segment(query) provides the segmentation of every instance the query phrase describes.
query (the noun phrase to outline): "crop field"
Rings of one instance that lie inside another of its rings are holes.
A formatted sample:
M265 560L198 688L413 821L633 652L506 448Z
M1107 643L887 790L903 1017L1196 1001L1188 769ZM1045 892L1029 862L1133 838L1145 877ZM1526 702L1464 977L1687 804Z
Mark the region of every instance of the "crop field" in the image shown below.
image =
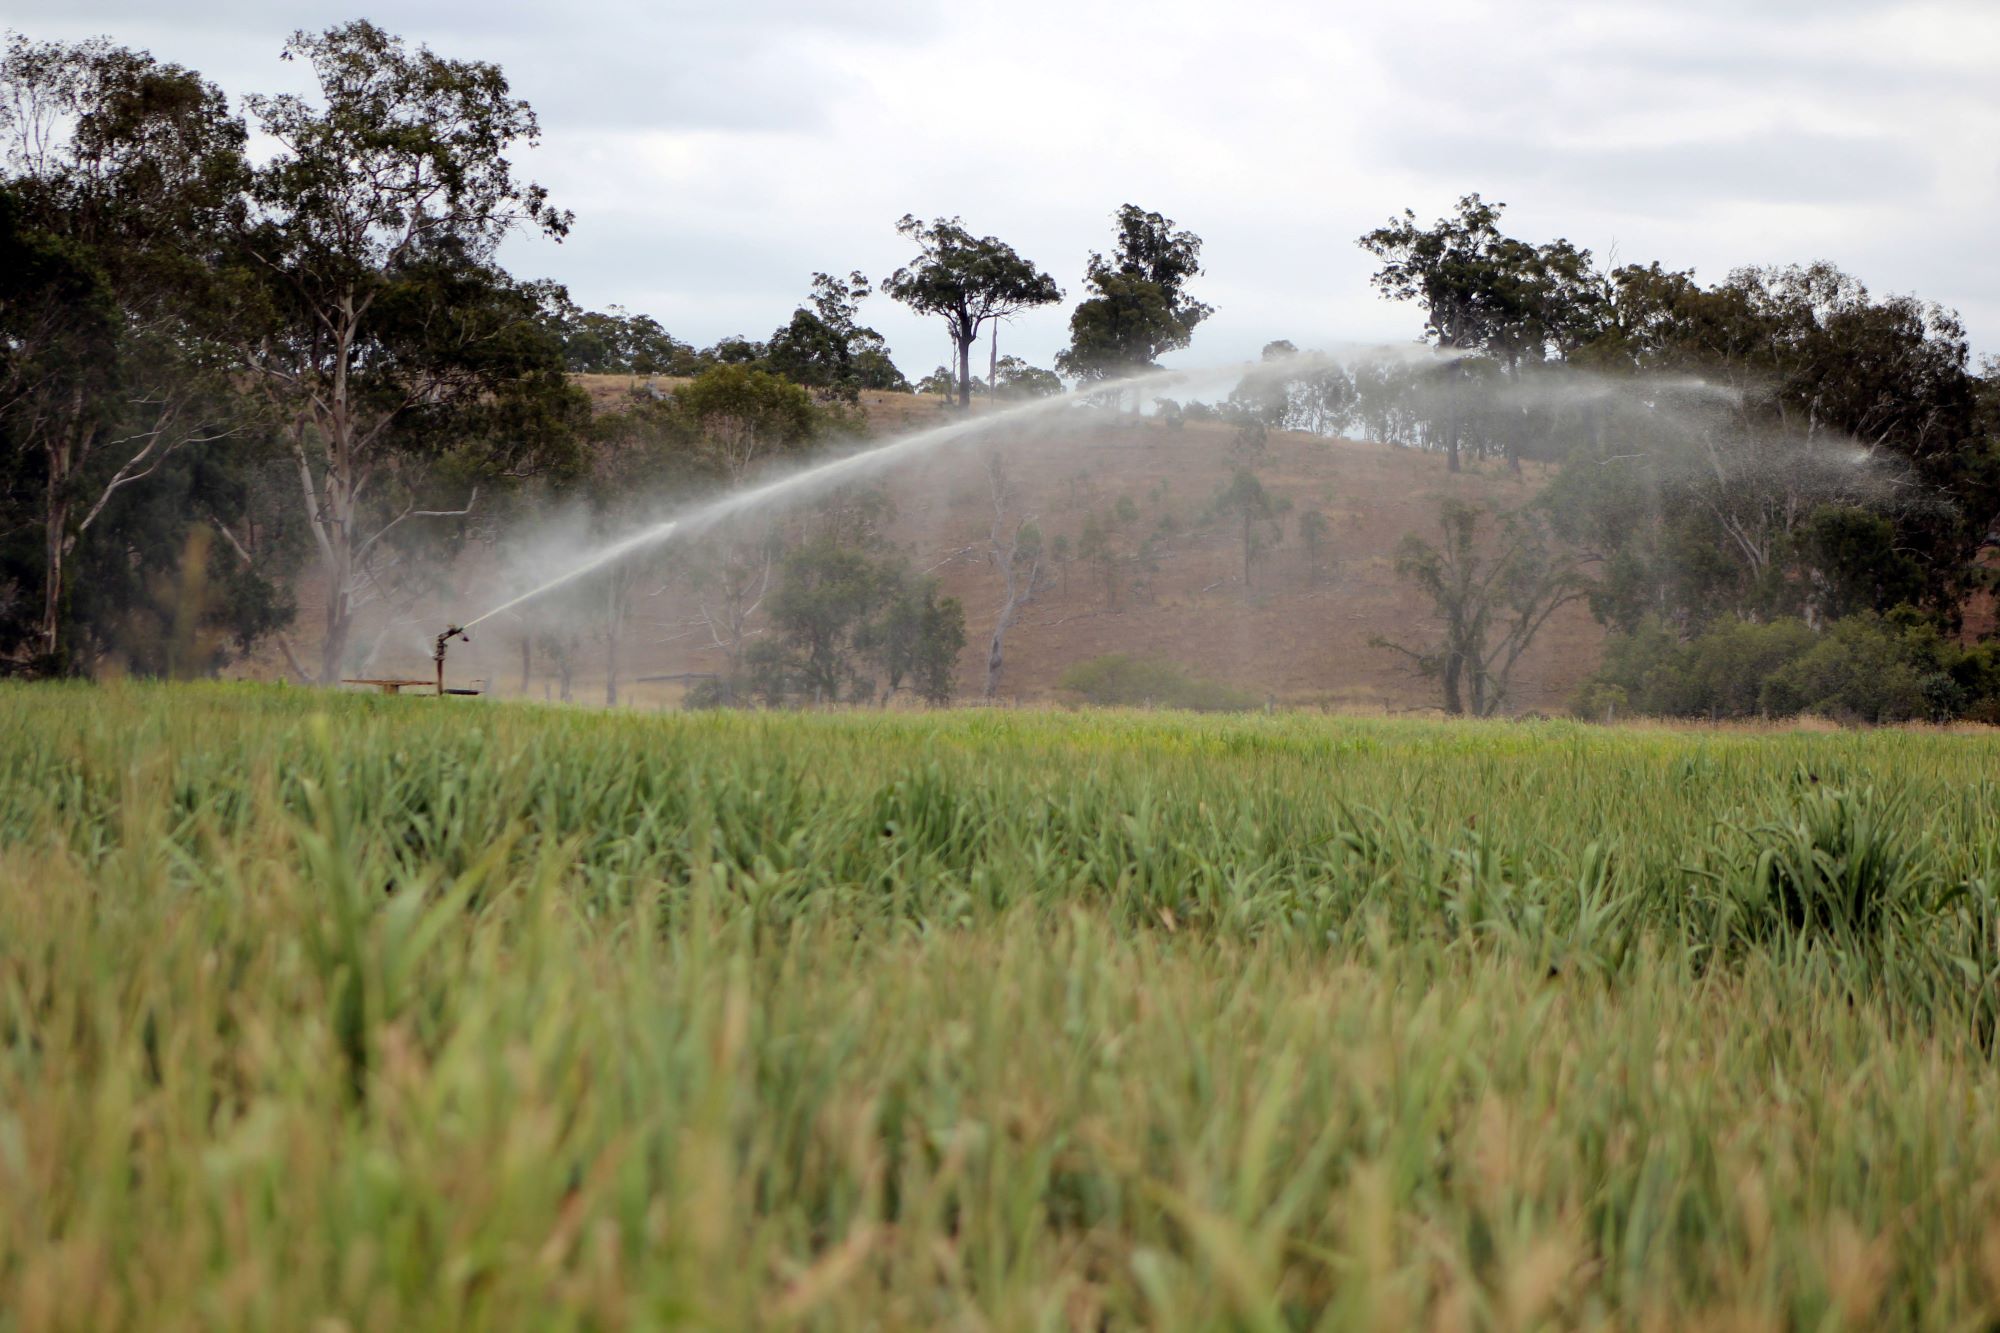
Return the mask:
M1989 1328L2000 1311L2000 1084L1993 1061L2000 965L2000 739L1937 732L1811 733L1058 712L627 715L248 686L0 687L0 1329L604 1329Z

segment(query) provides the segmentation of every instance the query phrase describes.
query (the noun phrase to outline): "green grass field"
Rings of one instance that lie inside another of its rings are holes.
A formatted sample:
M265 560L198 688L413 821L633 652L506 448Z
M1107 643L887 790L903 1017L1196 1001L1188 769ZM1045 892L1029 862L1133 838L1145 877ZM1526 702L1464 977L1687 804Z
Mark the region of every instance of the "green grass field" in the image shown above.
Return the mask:
M1253 717L1024 713L644 716L241 687L0 687L0 1329L1126 1328L1989 1328L2000 1311L2000 1083L1992 1061L2000 954L2000 740L1938 734L1753 734Z

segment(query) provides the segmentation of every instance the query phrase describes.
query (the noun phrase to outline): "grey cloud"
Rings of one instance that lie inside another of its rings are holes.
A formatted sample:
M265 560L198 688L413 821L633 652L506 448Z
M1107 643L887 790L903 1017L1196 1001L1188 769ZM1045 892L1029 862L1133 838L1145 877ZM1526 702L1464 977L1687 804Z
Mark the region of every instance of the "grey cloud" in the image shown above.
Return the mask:
M1554 146L1486 133L1432 131L1398 135L1385 148L1383 160L1465 181L1465 187L1504 197L1504 189L1524 188L1588 201L1593 208L1617 211L1641 210L1685 214L1720 203L1831 203L1888 193L1922 191L1932 182L1931 165L1890 140L1835 136L1807 130L1770 130L1733 137L1623 146Z
M541 115L546 141L523 165L580 214L569 244L510 248L518 272L560 278L589 306L623 302L698 343L735 331L761 338L790 313L814 268L886 272L907 257L891 226L901 212L961 214L977 229L1004 235L1074 291L1085 253L1108 243L1106 214L1124 199L1163 209L1208 239L1204 295L1219 306L1188 358L1252 356L1264 340L1415 335L1417 314L1375 299L1353 237L1408 204L1428 219L1469 188L1512 202L1522 236L1567 235L1602 252L1623 236L1622 258L1700 265L1709 278L1738 263L1832 258L1883 291L1911 291L1962 309L1977 348L2000 351L2000 276L1982 228L2000 199L1992 154L1975 151L1980 128L2000 123L2000 94L1969 76L1938 14L1989 12L1992 0L1927 11L1936 49L1878 49L1854 36L1904 13L1900 0L1602 0L1437 0L1416 23L1392 10L1267 0L1229 7L1160 0L1145 24L1112 7L1020 0L1000 9L927 0L748 0L552 7L541 1L413 0L375 18L450 55L497 60ZM286 32L352 18L351 0L68 0L14 0L4 22L40 37L108 33L199 69L233 92L297 85L301 72L275 59ZM914 374L943 359L943 332L879 299L866 312ZM1064 340L1067 309L1049 309L1009 327L1001 342L1043 365ZM1937 215L1947 197L1964 216Z
M912 0L829 0L805 5L792 0L739 0L719 5L621 3L595 6L571 22L545 4L513 3L474 7L457 0L419 0L375 20L396 33L454 56L497 61L548 126L559 121L566 130L663 126L675 128L809 131L822 124L829 108L854 90L850 81L827 68L822 51L828 40L897 46L921 42L936 33L937 10ZM133 0L93 0L79 5L25 0L7 20L32 36L102 32L201 70L233 93L261 90L287 78L276 56L294 30L323 28L354 17L350 5L313 1L272 5L220 0L164 18L158 6Z

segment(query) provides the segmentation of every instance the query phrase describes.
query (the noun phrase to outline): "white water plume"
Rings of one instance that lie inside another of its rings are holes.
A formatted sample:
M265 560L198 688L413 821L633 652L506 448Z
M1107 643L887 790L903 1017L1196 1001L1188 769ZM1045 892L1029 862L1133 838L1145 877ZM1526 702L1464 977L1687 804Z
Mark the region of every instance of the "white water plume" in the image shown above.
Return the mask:
M1241 384L1291 379L1310 366L1390 361L1440 363L1454 358L1454 354L1415 344L1361 349L1345 353L1307 352L1278 361L1260 361L1205 368L1160 370L1114 381L1089 384L1059 395L977 415L969 414L941 425L900 437L714 499L611 540L563 572L463 623L465 630L635 554L743 512L842 485L893 464L951 445L1082 408L1113 393L1161 394L1170 389L1231 388Z

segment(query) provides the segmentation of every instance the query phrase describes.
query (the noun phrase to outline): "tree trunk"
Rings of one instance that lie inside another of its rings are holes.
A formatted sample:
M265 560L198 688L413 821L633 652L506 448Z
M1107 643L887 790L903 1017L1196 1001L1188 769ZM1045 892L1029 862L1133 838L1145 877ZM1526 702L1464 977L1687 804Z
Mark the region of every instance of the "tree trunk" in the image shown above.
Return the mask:
M1455 362L1450 366L1447 399L1446 440L1448 472L1456 474L1461 470L1461 435L1459 390L1462 377L1462 364Z
M1021 582L1011 571L1007 576L1005 599L996 620L990 643L983 697L989 699L995 697L1003 662L1003 642L1019 607ZM1026 587L1032 588L1038 573L1039 563L1030 567L1026 580Z
M360 482L351 396L349 360L359 321L351 291L337 304L332 340L332 366L323 401L314 401L310 424L303 410L293 421L294 449L311 524L326 568L328 588L321 659L321 684L337 682L353 625L354 529ZM316 487L311 472L307 433L309 423L321 438L326 466Z
M1442 678L1444 707L1446 714L1452 716L1461 716L1464 712L1460 686L1463 663L1462 656L1455 647L1448 647L1441 674Z
M969 364L970 348L976 335L976 330L973 335L958 343L958 352L959 404L962 409L969 409L971 393Z
M524 631L521 641L521 666L522 670L520 692L523 697L528 696L531 685L532 657L532 636Z
M351 596L344 557L346 553L345 542L337 542L335 557L327 563L327 602L325 610L320 672L320 684L329 685L338 680L352 626Z
M989 352L989 375L988 379L989 397L997 400L997 333L999 320L995 320L992 329Z
M39 632L42 652L52 666L56 661L60 644L60 628L64 589L67 523L68 519L67 477L58 471L55 454L52 450L45 509L46 563L44 586L44 604Z
M53 669L58 664L67 557L71 544L67 527L72 503L70 491L71 476L80 453L84 400L80 387L72 394L68 424L46 446L47 472L45 498L45 559L44 606L38 632L42 654Z
M621 573L612 578L607 598L606 649L606 707L615 707L618 703L619 663L618 656L624 628L629 616L630 573Z

